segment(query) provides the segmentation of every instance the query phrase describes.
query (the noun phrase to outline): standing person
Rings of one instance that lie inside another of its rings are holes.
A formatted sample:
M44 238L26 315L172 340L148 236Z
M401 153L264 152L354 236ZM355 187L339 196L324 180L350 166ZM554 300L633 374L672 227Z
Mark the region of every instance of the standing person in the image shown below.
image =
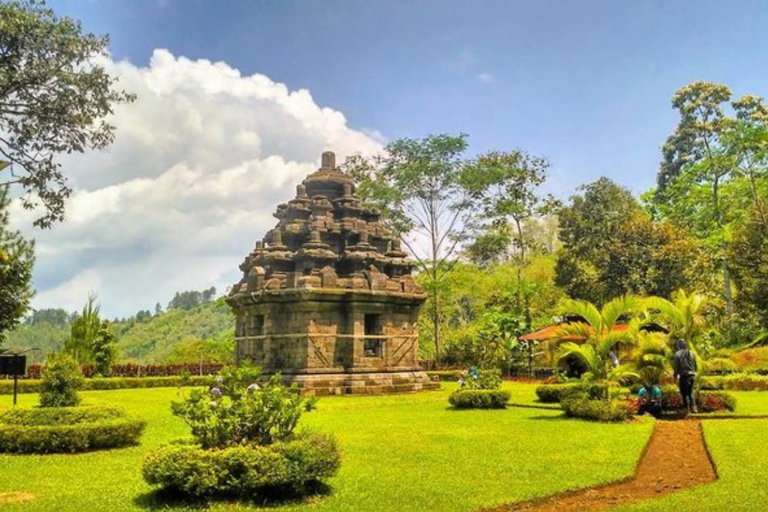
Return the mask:
M697 366L695 354L688 348L685 340L679 339L676 343L676 350L673 361L674 375L678 382L684 405L689 412L694 413L698 412L693 392Z

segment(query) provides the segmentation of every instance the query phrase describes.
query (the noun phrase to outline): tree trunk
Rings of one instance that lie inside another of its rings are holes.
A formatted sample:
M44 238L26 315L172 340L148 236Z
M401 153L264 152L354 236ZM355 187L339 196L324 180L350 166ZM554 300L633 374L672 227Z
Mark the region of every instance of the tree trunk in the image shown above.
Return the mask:
M730 275L728 264L725 259L723 262L723 268L724 290L726 302L726 312L728 316L732 315L734 311L733 306L732 291Z

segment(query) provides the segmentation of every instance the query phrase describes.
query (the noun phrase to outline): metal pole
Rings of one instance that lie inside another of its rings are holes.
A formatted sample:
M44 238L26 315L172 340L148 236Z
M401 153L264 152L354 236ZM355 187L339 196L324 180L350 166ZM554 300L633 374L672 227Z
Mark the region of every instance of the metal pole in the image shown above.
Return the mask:
M17 404L18 381L18 375L14 373L14 389L13 394L14 392L13 399L13 406L15 407Z

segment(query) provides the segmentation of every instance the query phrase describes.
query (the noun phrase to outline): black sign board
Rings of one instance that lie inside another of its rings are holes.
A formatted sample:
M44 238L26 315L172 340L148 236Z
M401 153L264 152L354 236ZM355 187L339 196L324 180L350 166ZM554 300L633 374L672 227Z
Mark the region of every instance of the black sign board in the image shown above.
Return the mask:
M0 354L0 375L22 376L26 374L26 355L8 354Z

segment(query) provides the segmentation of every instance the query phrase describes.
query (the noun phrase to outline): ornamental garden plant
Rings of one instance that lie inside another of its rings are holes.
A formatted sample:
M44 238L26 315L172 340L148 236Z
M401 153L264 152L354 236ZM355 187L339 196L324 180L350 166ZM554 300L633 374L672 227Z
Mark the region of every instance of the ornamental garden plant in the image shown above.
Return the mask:
M492 369L490 370L481 370L474 374L471 371L463 380L462 387L454 392L449 397L449 403L454 407L458 409L500 409L505 408L511 396L510 392L500 389L502 381L500 371Z
M283 497L307 494L322 480L335 475L340 466L340 453L335 439L329 435L308 431L298 432L296 428L302 413L314 407L314 400L301 398L297 388L283 386L280 374L272 375L266 382L257 383L260 371L251 367L226 367L207 389L194 389L172 404L172 412L183 419L190 427L192 439L180 440L161 447L147 455L142 468L144 478L148 483L170 491L194 497L211 496L234 496L252 499L256 497Z
M65 452L69 453L136 445L145 427L145 421L131 417L117 408L79 406L80 398L78 391L82 385L83 379L79 366L75 360L65 355L51 356L42 377L40 396L40 407L29 409L14 409L0 415L0 453L37 453L41 454Z

